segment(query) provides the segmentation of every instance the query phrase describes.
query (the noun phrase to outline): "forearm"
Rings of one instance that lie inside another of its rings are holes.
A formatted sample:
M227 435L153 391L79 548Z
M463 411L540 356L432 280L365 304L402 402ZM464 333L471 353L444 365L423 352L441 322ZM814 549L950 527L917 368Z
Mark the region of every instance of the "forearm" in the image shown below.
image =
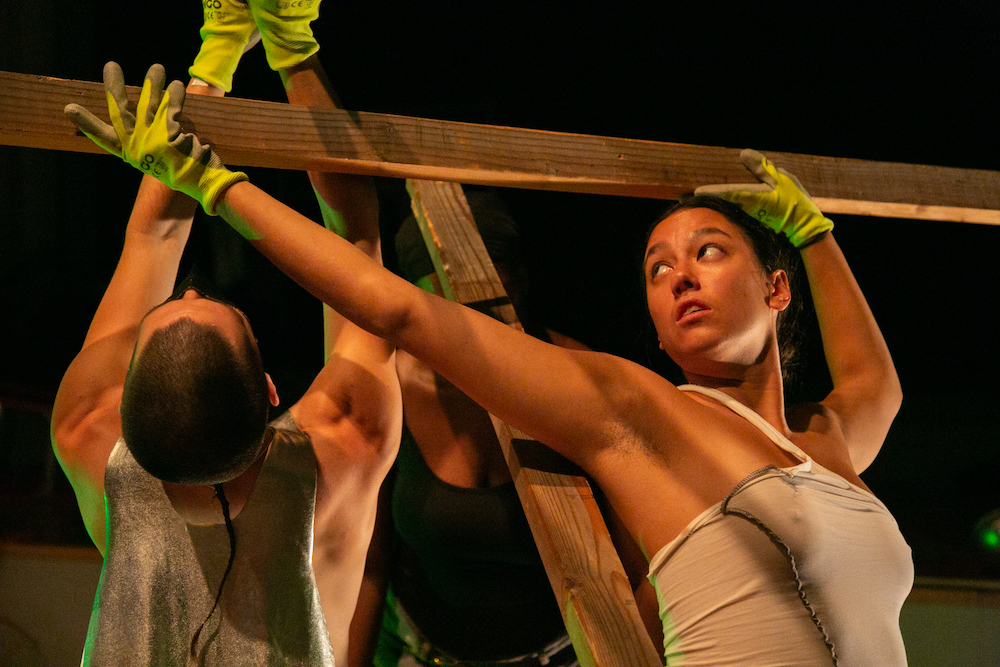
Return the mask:
M124 246L119 263L88 331L84 345L129 326L136 326L147 312L165 300L172 293L178 266L189 236L194 215L199 203L187 195L175 191L151 176L145 175L142 179L126 229ZM225 93L213 86L189 84L186 91L190 94L220 96Z
M217 210L230 224L245 229L255 246L274 264L305 289L363 329L422 360L494 414L577 461L599 430L602 434L615 419L609 394L630 393L631 378L621 380L614 391L605 386L608 379L621 377L610 369L628 363L606 355L581 357L582 353L551 346L478 312L427 293L378 265L348 242L284 206L248 182L238 183L226 190ZM580 405L588 406L586 419L580 419Z
M178 266L189 235L197 202L185 195L175 192L151 177L143 176L125 233L125 240L119 262L92 321L84 345L131 327L136 327L145 314L168 297L172 292Z
M869 410L876 419L891 422L901 402L901 391L897 374L886 343L871 311L840 249L830 233L820 240L802 249L801 254L806 270L822 337L823 346L835 391L839 390L852 401L855 409Z
M390 339L398 334L415 297L419 299L423 292L383 268L362 250L278 201L249 182L240 182L227 189L219 200L217 211L227 222L243 232L254 246L282 271L309 292L364 329L382 338Z
M319 204L324 226L349 241L378 263L382 262L379 228L379 211L377 194L371 177L326 172L308 171L308 176ZM279 71L289 102L294 105L328 108L340 108L340 103L318 56L314 54L301 63ZM348 322L335 311L324 306L324 360L328 359L342 341L343 332L350 329Z
M378 221L378 201L372 177L327 172L309 171L308 175L320 204L325 226L352 242L377 261L381 261ZM317 55L313 55L297 65L279 71L289 102L294 105L328 108L341 108L341 104Z

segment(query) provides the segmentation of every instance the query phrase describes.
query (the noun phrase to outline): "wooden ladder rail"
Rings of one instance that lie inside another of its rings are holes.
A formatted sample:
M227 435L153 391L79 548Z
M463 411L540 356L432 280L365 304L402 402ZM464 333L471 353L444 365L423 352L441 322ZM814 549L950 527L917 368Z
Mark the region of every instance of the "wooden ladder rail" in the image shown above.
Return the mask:
M500 186L673 200L703 184L750 182L754 180L738 160L738 149L573 134L422 119L382 114L302 107L228 97L189 96L181 125L212 145L229 166L316 170ZM1000 224L1000 172L817 156L771 151L768 146L754 146L782 167L797 175L821 209L828 213L994 224ZM0 145L96 153L104 152L77 132L62 112L67 103L76 102L105 118L107 104L102 84L0 71ZM129 87L131 99L138 100L138 87Z
M629 582L584 472L566 459L491 415L495 428L529 524L581 666L591 667L660 667L663 663L640 618ZM406 182L415 215L447 298L490 312L510 326L521 326L485 248L460 185L453 183L412 180Z

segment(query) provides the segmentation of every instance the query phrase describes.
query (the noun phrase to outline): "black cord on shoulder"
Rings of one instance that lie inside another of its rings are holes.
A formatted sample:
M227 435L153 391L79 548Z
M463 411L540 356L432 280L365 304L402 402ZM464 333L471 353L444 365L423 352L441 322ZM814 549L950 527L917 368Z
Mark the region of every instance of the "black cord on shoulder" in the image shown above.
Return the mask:
M214 613L220 601L224 585L229 575L233 565L235 555L236 537L229 511L229 504L224 492L222 483L213 485L222 508L226 527L229 536L230 548L230 553L228 563L219 587L215 601L209 613L192 638L190 648L190 659L196 659L196 644L201 632Z

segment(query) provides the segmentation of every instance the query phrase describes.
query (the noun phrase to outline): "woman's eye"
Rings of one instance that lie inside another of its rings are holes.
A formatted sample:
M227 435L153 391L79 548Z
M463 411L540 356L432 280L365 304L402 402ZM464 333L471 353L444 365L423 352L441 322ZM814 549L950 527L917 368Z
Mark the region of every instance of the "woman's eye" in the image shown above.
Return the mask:
M706 245L701 248L698 253L699 258L716 256L722 252L721 248L715 245Z
M667 273L670 268L668 264L662 263L657 263L652 266L650 273L650 277L654 279Z

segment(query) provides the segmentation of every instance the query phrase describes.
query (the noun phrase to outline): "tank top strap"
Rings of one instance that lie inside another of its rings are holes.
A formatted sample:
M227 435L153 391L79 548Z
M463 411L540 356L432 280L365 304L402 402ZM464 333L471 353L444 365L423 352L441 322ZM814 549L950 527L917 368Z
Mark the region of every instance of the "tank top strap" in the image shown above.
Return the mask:
M689 384L677 386L682 391L699 393L714 399L753 424L777 446L801 460L802 462L811 464L812 460L806 453L789 440L760 415L734 398L717 389L696 385Z

